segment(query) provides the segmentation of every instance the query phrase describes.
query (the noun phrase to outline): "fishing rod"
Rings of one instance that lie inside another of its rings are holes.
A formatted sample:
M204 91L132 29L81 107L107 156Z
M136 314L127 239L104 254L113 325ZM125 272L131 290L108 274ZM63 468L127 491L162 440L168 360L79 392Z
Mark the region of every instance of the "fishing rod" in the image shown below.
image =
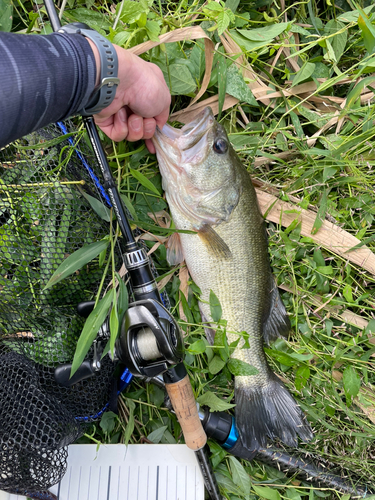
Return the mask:
M125 315L120 338L116 345L117 356L128 365L133 374L140 376L154 376L162 374L168 394L184 435L187 446L194 451L202 472L206 488L212 500L221 500L219 488L210 463L208 459L207 438L199 417L193 392L187 371L183 363L183 340L182 333L170 312L163 305L151 267L149 258L145 250L137 245L134 237L121 199L114 180L92 116L84 116L83 121L98 164L104 179L104 186L109 195L122 235L120 244L126 268L129 274L134 299ZM43 0L54 32L68 33L95 32L82 23L73 23L62 27L52 0ZM94 371L98 369L98 358L90 368ZM116 78L103 78L102 86L105 80L112 80L112 86L116 84ZM66 379L66 371L61 373L61 379ZM97 44L97 38L93 41Z
M292 455L281 448L274 446L251 451L243 446L236 427L235 418L226 412L210 412L207 407L202 408L198 406L198 414L208 438L213 439L230 454L248 461L257 460L280 470L290 477L295 477L308 482L317 487L331 488L338 492L364 498L369 495L375 494L375 489L363 484L351 474L345 472L345 476L328 472L327 467L335 467L331 464L323 464L321 459L310 454L303 458L302 453ZM162 389L166 388L161 377L156 377L146 381L153 383ZM164 403L169 410L173 412L167 394Z

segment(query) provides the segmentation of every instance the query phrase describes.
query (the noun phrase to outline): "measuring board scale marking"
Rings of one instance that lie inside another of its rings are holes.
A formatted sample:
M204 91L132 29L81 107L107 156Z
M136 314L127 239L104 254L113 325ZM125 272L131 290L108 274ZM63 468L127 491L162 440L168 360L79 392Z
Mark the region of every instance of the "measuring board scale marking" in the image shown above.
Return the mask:
M69 450L67 471L62 481L49 489L61 500L204 500L204 484L201 472L194 453L184 445L115 445L101 445L98 450L96 445L70 445ZM0 492L0 500L25 500L26 497Z

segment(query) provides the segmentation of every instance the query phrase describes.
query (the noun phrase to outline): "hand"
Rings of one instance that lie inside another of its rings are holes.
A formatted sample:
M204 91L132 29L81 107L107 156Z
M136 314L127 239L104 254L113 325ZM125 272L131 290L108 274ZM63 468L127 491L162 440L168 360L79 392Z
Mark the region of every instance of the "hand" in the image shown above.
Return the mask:
M163 74L159 67L142 59L126 50L114 45L118 56L119 67L118 76L120 80L114 100L109 106L94 116L95 122L104 133L113 140L117 142L123 140L136 141L145 138L146 146L152 154L156 152L150 138L154 135L156 127L162 128L168 119L171 99L170 93L164 79ZM97 85L100 75L100 63L99 54L94 44L88 40L95 55L97 70Z

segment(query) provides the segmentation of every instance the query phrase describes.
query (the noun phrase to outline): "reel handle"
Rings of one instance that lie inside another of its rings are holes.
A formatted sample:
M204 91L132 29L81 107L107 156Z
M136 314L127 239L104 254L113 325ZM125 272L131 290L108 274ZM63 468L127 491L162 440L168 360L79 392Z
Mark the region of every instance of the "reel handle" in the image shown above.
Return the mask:
M207 441L207 437L200 420L196 403L191 384L184 364L180 363L163 374L166 389L172 405L182 429L186 444L192 450L197 451L203 448Z

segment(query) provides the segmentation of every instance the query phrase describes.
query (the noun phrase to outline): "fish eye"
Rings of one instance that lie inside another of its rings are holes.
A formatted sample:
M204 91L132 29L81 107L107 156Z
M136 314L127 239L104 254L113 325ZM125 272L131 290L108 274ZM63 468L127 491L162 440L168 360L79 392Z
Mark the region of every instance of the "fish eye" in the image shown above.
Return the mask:
M216 140L213 145L213 149L216 153L221 154L223 154L227 152L228 148L228 143L224 139L220 138Z

